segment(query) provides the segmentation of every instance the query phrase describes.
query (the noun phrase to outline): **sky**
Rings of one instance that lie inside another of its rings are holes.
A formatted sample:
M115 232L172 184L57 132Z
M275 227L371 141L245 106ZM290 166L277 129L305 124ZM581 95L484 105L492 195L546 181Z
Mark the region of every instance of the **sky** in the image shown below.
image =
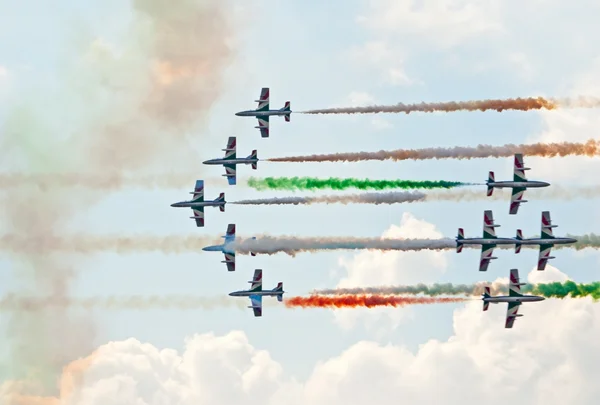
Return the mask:
M388 149L585 140L597 137L600 120L595 110L475 112L356 115L292 115L290 123L272 117L270 138L261 138L254 119L233 114L253 107L262 87L271 88L271 108L281 108L289 99L293 111L343 106L542 96L597 95L600 90L597 1L451 1L367 0L290 2L222 0L62 2L61 7L28 0L17 3L0 0L0 37L9 39L0 43L0 169L5 173L127 174L152 177L171 173L182 180L172 187L39 187L29 184L2 188L2 233L28 238L26 254L5 248L0 256L0 294L67 298L182 295L204 297L214 305L201 309L56 309L0 312L0 330L6 343L0 347L0 402L9 405L135 405L266 403L354 404L389 400L457 404L516 402L534 404L597 403L600 311L591 298L551 300L523 306L513 329L504 329L505 305L493 305L484 313L480 302L378 309L290 309L266 297L262 319L253 317L245 298L229 298L228 292L245 288L255 268L262 268L265 289L283 281L287 296L306 295L316 288L351 287L443 282L466 283L506 279L512 267L530 282L597 280L598 252L561 249L544 272L535 271L537 250L499 250L487 273L477 272L479 251L411 252L337 251L237 258L237 272L228 274L219 253L198 251L185 253L58 252L47 242L51 236L219 236L234 222L239 236L269 235L433 238L454 237L461 226L468 236L480 236L484 209L493 210L499 234L512 237L518 227L528 236L539 233L541 211L551 210L556 235L596 233L600 223L596 201L584 199L542 200L530 189L517 216L508 216L508 201L434 202L389 205L227 206L224 213L208 207L205 227L196 229L187 209L171 208L169 204L186 199L196 179L205 179L205 199L225 193L227 201L275 196L334 194L330 192L257 191L243 185L248 176L307 176L483 182L493 170L498 180L512 176L512 158L494 159L340 163L259 163L257 169L238 167L238 186L228 186L220 167L202 165L203 160L220 157L229 136L237 136L238 157L257 149L259 158ZM545 158L525 157L529 177L565 187L596 186L599 160L585 157Z

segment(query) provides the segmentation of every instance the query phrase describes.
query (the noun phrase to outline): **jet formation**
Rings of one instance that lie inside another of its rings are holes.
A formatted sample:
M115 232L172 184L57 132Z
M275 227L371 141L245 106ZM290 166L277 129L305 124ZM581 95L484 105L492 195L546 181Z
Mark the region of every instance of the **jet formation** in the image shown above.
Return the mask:
M521 229L517 229L515 238L497 236L495 228L501 227L494 222L493 212L485 209L483 219L483 232L481 237L465 237L464 229L459 227L456 239L456 252L461 253L465 245L481 245L479 272L486 272L491 261L498 258L492 255L497 245L515 245L515 254L519 254L523 245L539 245L537 269L543 272L548 261L555 258L550 255L553 245L576 243L577 239L564 237L554 237L552 229L558 227L552 223L549 211L543 211L541 217L541 234L539 238L524 238ZM524 171L531 170L524 165L523 154L517 152L514 156L513 181L496 181L493 170L489 172L487 183L487 196L491 196L496 188L512 188L509 215L516 215L521 204L528 201L523 199L524 193L528 188L538 188L551 186L548 182L527 179ZM518 269L510 269L509 296L490 296L490 287L486 287L482 296L483 310L487 311L490 303L508 303L505 328L512 328L516 317L524 316L517 312L523 302L543 301L543 297L522 294L520 287L526 283L520 283ZM254 171L258 168L257 150L253 150L247 157L241 158L236 157L236 137L229 137L223 157L204 161L205 165L222 165L226 171L222 176L226 178L229 185L237 185L237 165L250 165ZM269 116L283 116L286 122L290 122L291 108L288 100L282 109L269 110L270 99L269 88L262 88L256 110L239 111L236 116L257 117L261 138L269 138ZM262 290L262 269L255 269L250 289L231 292L231 297L248 297L255 317L262 317L262 296L275 296L280 303L283 299L283 283L279 282L272 290ZM172 207L187 207L192 209L197 227L204 227L204 207L217 207L224 213L226 204L224 192L216 200L204 201L204 180L197 180L192 199L171 204ZM235 252L236 232L236 224L229 224L222 244L204 247L203 251L223 253L227 271L231 272L236 270L236 256ZM251 252L251 256L256 256L256 252Z

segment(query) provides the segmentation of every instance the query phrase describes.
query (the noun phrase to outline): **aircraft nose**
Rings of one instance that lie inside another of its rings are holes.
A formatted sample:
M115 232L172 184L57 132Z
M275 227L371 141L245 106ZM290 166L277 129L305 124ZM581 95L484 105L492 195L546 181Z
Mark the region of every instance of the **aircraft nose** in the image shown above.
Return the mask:
M203 161L203 164L208 164L209 160L205 160L207 161Z
M237 116L240 116L240 112L234 114Z
M204 251L208 251L207 248L208 247L205 247L201 249Z
M177 207L177 203L174 203L169 206L173 207Z
M230 293L227 295L232 296L233 296L233 293Z

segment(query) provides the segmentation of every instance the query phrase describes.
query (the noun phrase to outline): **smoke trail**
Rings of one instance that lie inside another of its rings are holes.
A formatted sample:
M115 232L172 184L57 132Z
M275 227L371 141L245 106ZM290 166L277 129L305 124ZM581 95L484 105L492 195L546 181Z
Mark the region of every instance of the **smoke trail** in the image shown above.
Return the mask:
M516 152L529 156L537 156L548 157L577 155L590 157L600 155L600 141L591 139L584 143L574 143L570 142L525 144L518 145L508 144L503 146L481 145L474 147L433 148L415 149L401 149L388 151L344 153L298 156L265 159L274 162L354 162L370 160L391 160L395 161L406 160L451 159L465 159L513 156Z
M180 188L191 187L199 172L164 173L143 175L139 174L116 173L107 173L88 174L80 173L44 173L36 174L14 173L0 173L0 190L28 187L36 187L42 191L51 191L56 188L70 187L106 191L111 191L136 188L151 189ZM216 183L222 182L222 178L211 178L203 175L204 180ZM241 184L243 179L238 178Z
M539 295L550 298L559 298L572 297L574 298L591 296L595 300L600 299L600 282L595 282L586 284L580 283L576 283L572 281L566 281L562 283L558 282L538 284L533 285L532 292Z
M37 238L25 237L13 234L0 237L0 249L18 253L33 254L40 250L66 253L89 254L104 252L114 252L120 254L128 254L141 252L158 251L165 253L171 253L199 252L204 246L219 244L221 239L199 236L150 236L146 235L132 236L111 236L75 235L69 238L51 237Z
M471 183L467 183L450 181L423 181L401 180L380 180L349 178L332 178L322 179L310 177L270 177L259 179L252 177L248 181L248 185L260 191L269 189L278 190L318 190L327 189L342 190L353 188L364 190L370 189L381 190L394 188L401 189L428 189L443 188L447 189L461 186L472 185Z
M127 254L159 251L166 254L199 253L204 246L222 244L222 239L195 235L149 235L145 234L137 236L105 235L101 236L82 234L77 234L61 237L56 236L32 237L15 234L8 234L0 237L0 250L8 251L13 253L30 255L45 251L75 254L90 254L102 252L113 252L119 254ZM322 250L400 250L404 251L423 250L453 250L457 246L453 238L427 239L399 239L336 237L313 237L275 236L263 235L255 239L238 237L235 241L228 244L227 248L240 254L258 253L263 254L273 254L283 252L292 256L300 252L314 252ZM589 248L600 249L600 236L593 234L578 235L566 235L566 237L578 239L577 243L566 245L555 245L553 249L569 248L579 250ZM495 249L514 249L514 245L498 245ZM523 245L522 249L539 249L539 245ZM481 249L480 245L464 245L465 249Z
M382 193L377 192L356 194L312 197L282 197L241 200L230 204L249 205L307 205L319 203L331 204L335 203L348 204L352 203L363 204L389 204L436 201L475 201L490 200L499 201L509 199L509 192L498 190L490 197L484 191L456 189L454 190L437 190L426 193L416 191L412 192L401 191ZM575 187L571 189L558 186L548 187L549 188L527 190L532 194L532 198L562 200L572 200L580 198L592 198L600 196L600 187Z
M180 169L189 170L197 160L187 141L189 134L201 132L209 109L222 91L222 74L230 59L229 39L233 33L228 22L231 14L226 2L187 1L183 2L133 0L125 5L124 35L111 37L116 43L109 44L91 32L97 24L90 24L85 31L71 31L77 40L48 47L59 52L42 71L21 71L15 85L22 86L10 94L0 131L2 138L0 161L13 172L37 174L52 173L105 173L108 178L142 170L157 172ZM37 187L25 186L11 189L4 194L5 232L15 233L37 245L24 249L25 255L13 250L15 275L24 292L66 298L70 297L71 281L76 274L71 259L52 247L52 239L63 238L73 219L82 220L78 215L103 198L104 193L87 191L77 193L52 187L41 199ZM70 361L92 351L94 343L94 325L90 316L78 316L59 306L8 318L6 346L9 357L0 371L0 381L33 378L38 394L55 394L57 373ZM17 46L21 45L23 55L36 55L40 50L20 43L20 35L13 35ZM15 26L33 26L29 19L35 12L16 17Z
M575 99L565 98L545 98L541 97L531 98L476 100L471 101L447 102L409 104L399 103L395 105L383 106L374 106L320 109L299 112L305 114L356 114L379 113L397 113L426 112L424 113L437 112L474 111L483 111L494 110L500 112L507 110L517 110L521 111L538 110L542 109L551 110L559 108L594 108L600 106L600 100L593 97L583 97L581 96Z
M234 241L230 245L232 249L241 254L257 253L270 255L282 252L292 256L302 252L313 252L325 250L396 250L405 251L438 250L454 249L457 243L451 239L395 239L373 238L333 237L314 237L302 238L290 236L273 237L269 236L263 236L257 239L243 239Z
M221 296L217 297L204 297L180 295L125 296L121 297L116 296L83 298L51 296L47 297L25 297L20 295L8 294L0 299L0 310L7 311L33 312L42 310L49 307L91 310L95 309L114 310L133 310L166 309L192 310L199 309L210 310L218 308L231 307L244 309L249 305L245 300Z
M373 204L377 205L384 204L407 203L422 201L426 199L426 194L419 192L391 192L387 193L370 193L334 196L304 197L279 197L263 199L257 199L241 200L229 204L250 205L308 205L318 203L323 203L330 204L334 203L349 204L353 203L362 204Z
M481 283L469 284L438 283L431 285L420 284L414 285L382 286L383 287L367 287L345 288L314 290L312 294L320 296L327 295L339 296L350 295L363 295L367 294L384 295L417 295L422 294L427 296L456 295L478 296L483 294L484 287L489 286L492 295L497 295L508 294L508 286L504 283L496 282L491 284L480 282ZM585 297L590 296L595 300L600 299L600 282L586 283L576 283L571 281L560 282L529 284L521 287L522 293L530 293L543 296L548 298Z
M427 304L450 303L464 302L470 300L467 298L451 298L445 297L441 298L425 297L407 297L376 295L356 295L334 296L324 296L315 295L306 297L292 297L285 300L286 307L300 307L305 308L309 307L332 308L346 308L365 307L369 308L385 306L400 307L410 305Z

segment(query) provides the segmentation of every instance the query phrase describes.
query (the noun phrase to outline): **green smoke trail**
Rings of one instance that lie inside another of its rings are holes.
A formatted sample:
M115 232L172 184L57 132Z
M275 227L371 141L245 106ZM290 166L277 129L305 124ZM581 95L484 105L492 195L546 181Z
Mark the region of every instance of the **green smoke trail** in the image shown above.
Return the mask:
M429 296L452 295L458 295L477 296L482 294L485 286L489 286L492 295L503 295L508 294L508 286L505 284L501 285L496 283L490 284L485 283L467 284L436 283L432 285L419 284L415 285L406 285L375 287L368 287L346 288L315 290L312 294L325 295L369 294L410 295L417 295L421 294ZM568 297L577 298L590 296L595 300L600 299L600 282L584 283L576 283L572 281L567 281L563 282L559 282L532 284L528 284L521 287L521 292L525 294L533 294L543 296L547 298L563 298Z
M320 190L325 189L342 190L353 188L363 190L372 189L376 190L393 189L447 189L474 184L468 183L449 181L424 181L402 180L380 180L349 178L330 178L322 179L311 177L269 177L261 179L252 177L248 181L247 185L260 191L265 190Z

